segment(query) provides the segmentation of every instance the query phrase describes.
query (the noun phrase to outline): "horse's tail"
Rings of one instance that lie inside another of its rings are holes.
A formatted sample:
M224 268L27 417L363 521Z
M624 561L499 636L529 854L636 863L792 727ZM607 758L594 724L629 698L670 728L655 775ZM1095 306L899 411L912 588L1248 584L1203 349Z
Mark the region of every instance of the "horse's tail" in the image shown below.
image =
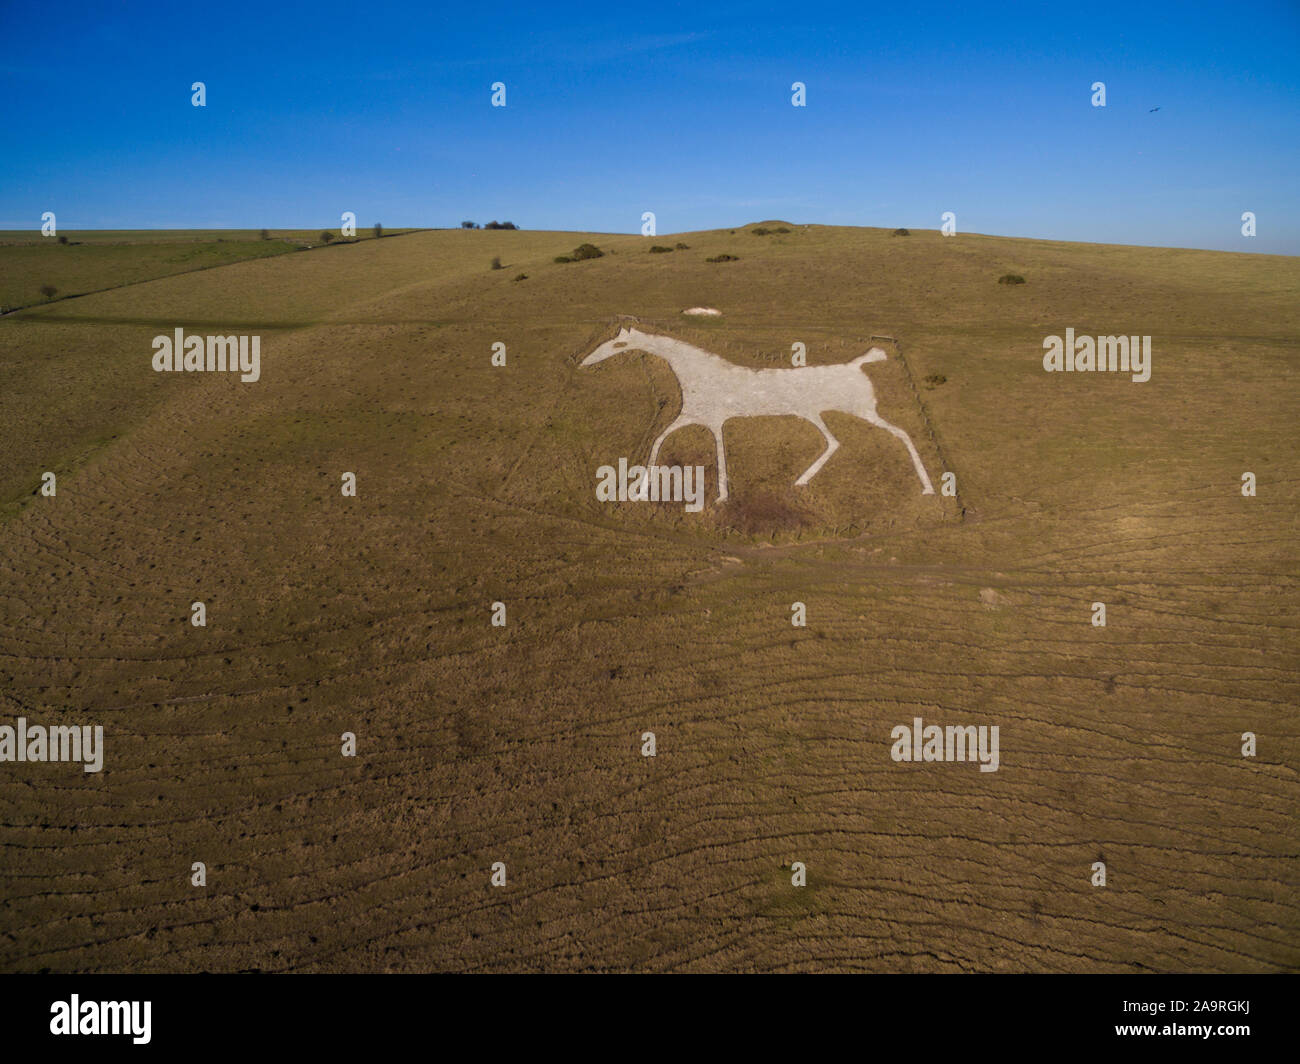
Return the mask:
M857 367L867 363L876 362L886 360L888 354L882 349L877 347L871 349L866 353L854 359L850 364Z

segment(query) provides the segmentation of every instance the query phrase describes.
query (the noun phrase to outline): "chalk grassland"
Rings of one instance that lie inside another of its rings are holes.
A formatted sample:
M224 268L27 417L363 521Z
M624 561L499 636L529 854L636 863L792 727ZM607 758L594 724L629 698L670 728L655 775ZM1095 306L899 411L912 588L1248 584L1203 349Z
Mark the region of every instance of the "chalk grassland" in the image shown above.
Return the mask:
M1278 971L1300 968L1297 880L1297 375L1300 262L1284 258L815 227L757 238L746 229L684 235L689 250L650 255L644 238L547 233L432 232L170 277L1 319L0 718L105 725L106 768L5 764L1 772L0 967L9 970ZM676 385L661 362L638 354L579 370L579 357L615 332L614 315L633 313L745 365L776 366L802 340L813 364L862 354L872 332L901 338L904 358L868 366L883 413L911 432L932 474L956 471L960 499L924 498L898 441L841 415L826 418L843 446L806 489L792 482L823 448L811 426L781 417L727 425L733 505L714 507L712 443L696 428L669 439L665 457L709 467L706 511L595 501L595 467L641 456L676 412ZM174 329L262 335L262 380L150 371L150 337ZM1042 337L1075 332L1153 335L1152 380L1042 372ZM1001 727L1001 768L891 762L889 730L913 719ZM608 251L593 262L552 263L585 239ZM722 320L678 325L684 306L719 307ZM57 498L33 495L45 468L59 472ZM507 602L509 627L489 627L492 601ZM186 623L192 601L207 603L207 629ZM339 757L341 732L357 733L359 757ZM508 887L488 886L490 864L507 862ZM808 628L790 627L791 602L808 604ZM1091 602L1107 602L1109 626L1090 626ZM340 497L342 472L357 473L359 497ZM808 887L790 886L790 862L807 864ZM1259 735L1259 756L1240 756L1242 732ZM208 887L189 885L193 861L208 864ZM639 756L644 731L657 733L658 757ZM1258 474L1258 498L1240 495L1245 470ZM507 344L507 368L489 365L493 342ZM1096 860L1107 863L1108 886L1089 885Z
M259 230L156 230L152 231L70 230L59 233L69 241L63 246L56 237L44 237L37 229L26 231L0 231L0 309L10 310L160 277L321 246L321 230L269 230L267 240L261 239ZM373 227L358 230L356 239L373 239ZM41 291L47 285L57 290L53 298ZM397 235L410 230L393 230L386 235ZM337 226L332 234L339 239Z

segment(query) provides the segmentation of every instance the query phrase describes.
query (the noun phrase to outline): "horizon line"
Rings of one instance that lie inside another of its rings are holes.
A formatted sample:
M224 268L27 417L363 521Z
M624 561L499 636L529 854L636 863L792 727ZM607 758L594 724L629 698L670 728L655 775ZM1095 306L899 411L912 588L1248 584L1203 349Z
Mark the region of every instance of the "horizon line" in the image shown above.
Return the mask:
M765 219L709 229L666 231L647 236L639 233L582 229L527 229L516 224L513 229L500 228L489 229L481 225L471 230L461 225L431 226L384 226L393 235L417 232L527 232L537 234L549 233L611 237L641 237L648 240L663 237L729 232L769 224L782 224L804 228L882 230L908 229L909 233L942 233L938 228L893 227L881 225L853 225L815 222L799 223L778 219ZM1033 237L971 231L963 231L953 236L974 236L1000 240L1016 240L1050 243L1163 250L1198 251L1220 254L1235 254L1297 258L1300 253L1278 251L1258 252L1180 245L1134 244L1066 239L1054 237ZM317 231L316 226L164 226L145 228L111 228L89 227L69 228L59 235L82 233L234 233L267 231L273 233ZM46 236L37 228L0 228L0 238L30 234L45 240L57 241L57 237ZM320 232L333 232L326 226ZM372 225L357 228L374 229Z

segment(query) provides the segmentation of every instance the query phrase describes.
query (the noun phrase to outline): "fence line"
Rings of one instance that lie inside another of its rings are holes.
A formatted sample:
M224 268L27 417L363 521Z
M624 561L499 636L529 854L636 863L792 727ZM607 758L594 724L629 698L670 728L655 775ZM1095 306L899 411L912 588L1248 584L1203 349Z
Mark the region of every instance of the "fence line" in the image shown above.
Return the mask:
M918 389L910 366L903 351L901 341L894 337L881 334L872 334L867 343L878 340L886 341L892 344L918 407L926 430L943 465L943 471L955 472L944 454L936 433ZM966 514L966 508L962 501L960 493L960 477L956 477L958 486L954 488L954 497L960 507L961 518L964 522Z

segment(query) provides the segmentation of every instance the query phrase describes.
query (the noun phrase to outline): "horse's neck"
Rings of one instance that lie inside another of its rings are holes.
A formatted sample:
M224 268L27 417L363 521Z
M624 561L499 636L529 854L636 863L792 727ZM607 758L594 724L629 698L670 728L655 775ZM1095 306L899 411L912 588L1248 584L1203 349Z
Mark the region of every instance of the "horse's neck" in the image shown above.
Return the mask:
M680 378L683 370L689 373L693 370L698 371L714 366L731 365L718 356L683 342L664 337L657 337L639 345L641 349L658 356L667 361Z

